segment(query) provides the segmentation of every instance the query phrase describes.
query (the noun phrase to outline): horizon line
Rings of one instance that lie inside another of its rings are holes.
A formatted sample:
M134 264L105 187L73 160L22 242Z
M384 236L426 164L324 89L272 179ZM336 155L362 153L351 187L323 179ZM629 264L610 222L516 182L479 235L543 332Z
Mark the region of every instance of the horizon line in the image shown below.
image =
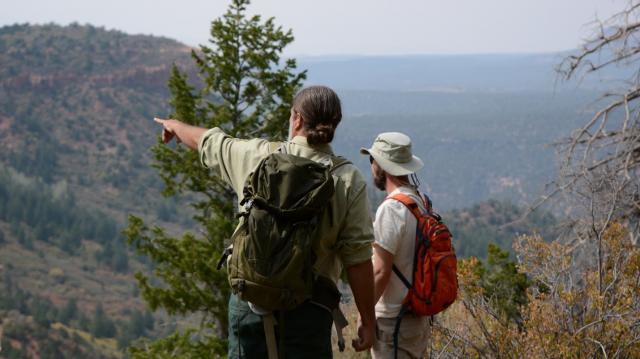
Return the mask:
M468 52L408 52L386 53L375 52L363 53L289 53L285 51L282 53L282 57L291 58L320 59L324 58L326 60L330 59L343 60L357 58L380 58L403 57L423 57L432 56L437 57L474 56L524 56L547 55L556 55L569 53L577 50L577 48L572 49L561 49L538 51L490 51ZM165 35L139 32L135 33L120 29L103 25L98 25L88 22L82 23L78 21L74 21L64 24L52 21L48 22L17 22L6 24L0 24L0 28L15 26L43 26L52 25L61 27L82 26L88 26L96 28L101 28L107 31L111 31L120 32L132 36L146 36L166 39L175 41L193 49L198 49L202 44L193 45L172 37Z

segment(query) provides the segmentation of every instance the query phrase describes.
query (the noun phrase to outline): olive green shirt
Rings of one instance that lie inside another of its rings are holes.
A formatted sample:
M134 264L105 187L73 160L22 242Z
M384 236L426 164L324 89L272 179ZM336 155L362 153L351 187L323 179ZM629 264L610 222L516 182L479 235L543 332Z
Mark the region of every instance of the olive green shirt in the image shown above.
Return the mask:
M336 283L343 266L347 267L370 260L372 253L371 245L374 239L365 179L353 164L338 167L333 173L335 193L329 204L320 217L319 226L322 236L315 248L317 259L315 267L316 273L326 276ZM204 133L200 139L198 145L201 163L212 170L233 188L238 196L238 202L242 201L243 189L246 179L262 159L279 148L283 142L272 142L262 139L243 140L231 137L218 128L213 128ZM287 153L306 158L330 166L335 156L330 145L326 144L312 146L307 143L306 137L297 136L285 144Z

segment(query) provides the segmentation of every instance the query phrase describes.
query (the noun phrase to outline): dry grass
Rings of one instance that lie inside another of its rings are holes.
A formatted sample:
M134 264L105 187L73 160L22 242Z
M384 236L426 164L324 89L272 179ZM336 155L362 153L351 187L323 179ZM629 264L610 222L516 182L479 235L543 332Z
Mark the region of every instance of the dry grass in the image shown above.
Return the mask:
M349 325L343 329L343 334L345 338L346 346L344 353L338 350L337 340L337 336L334 331L332 338L334 358L339 359L361 359L370 358L370 354L367 352L355 352L351 345L351 340L357 337L357 328L358 314L357 309L354 303L352 302L346 304L341 304L341 307L349 323Z

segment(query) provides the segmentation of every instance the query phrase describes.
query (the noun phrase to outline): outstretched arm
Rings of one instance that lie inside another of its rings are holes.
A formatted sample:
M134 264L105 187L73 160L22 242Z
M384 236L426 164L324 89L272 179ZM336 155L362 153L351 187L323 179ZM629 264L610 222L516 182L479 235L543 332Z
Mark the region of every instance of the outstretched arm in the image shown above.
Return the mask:
M353 340L352 345L356 351L368 350L373 344L375 337L375 329L376 325L375 318L374 303L373 272L371 260L347 267L347 275L360 316L360 323L358 329L358 340Z
M162 139L163 143L168 143L175 137L178 142L181 142L191 149L196 150L198 149L198 141L203 134L207 131L207 129L189 125L174 119L164 119L154 118L155 121L163 126Z

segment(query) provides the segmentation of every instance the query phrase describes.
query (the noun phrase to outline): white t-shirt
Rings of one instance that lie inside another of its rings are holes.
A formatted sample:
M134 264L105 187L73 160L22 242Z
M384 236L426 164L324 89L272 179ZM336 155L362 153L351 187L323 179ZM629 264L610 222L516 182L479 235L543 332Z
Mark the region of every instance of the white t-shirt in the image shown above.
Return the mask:
M408 208L398 200L387 199L378 207L374 224L375 243L394 255L394 264L407 279L412 283L413 262L415 247L415 240L417 220ZM375 308L377 317L391 318L398 315L407 292L406 287L396 274L392 272L389 282ZM421 211L425 211L424 204L416 190L411 187L399 187L389 195L391 196L400 192L410 195L418 205ZM375 255L372 260L375 262Z

